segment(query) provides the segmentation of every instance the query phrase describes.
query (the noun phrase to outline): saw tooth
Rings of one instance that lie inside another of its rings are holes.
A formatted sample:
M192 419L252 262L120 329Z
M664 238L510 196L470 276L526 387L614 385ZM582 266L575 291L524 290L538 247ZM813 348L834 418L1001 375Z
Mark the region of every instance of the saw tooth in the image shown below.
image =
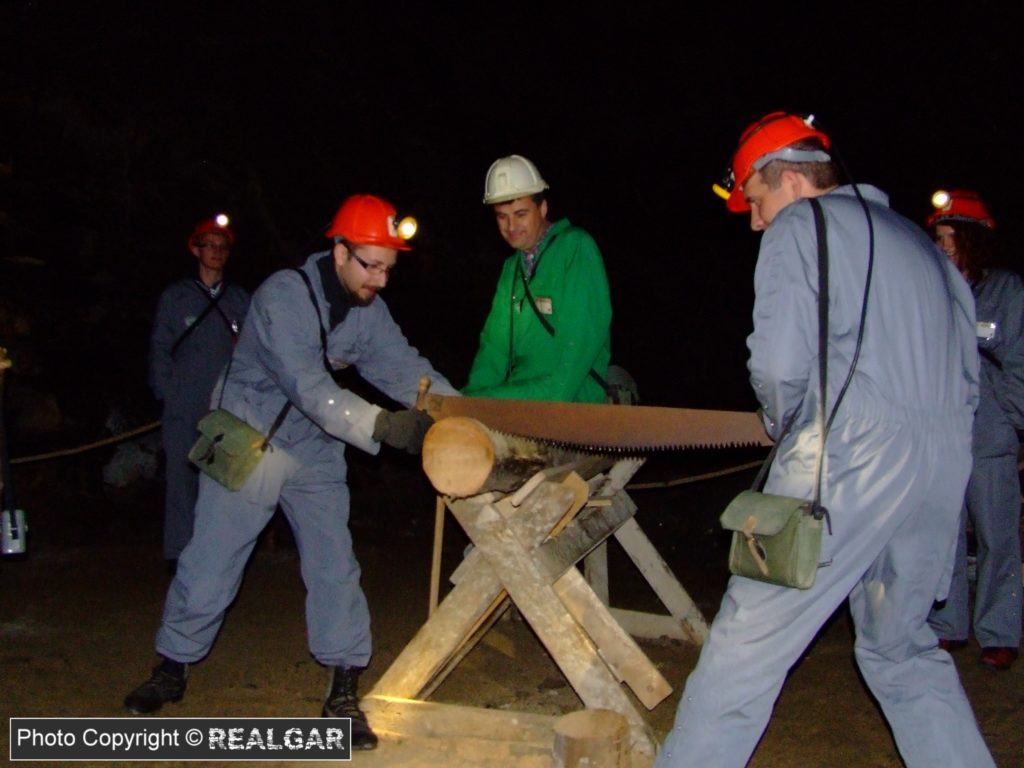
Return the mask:
M608 453L619 457L668 450L703 450L752 446L770 446L772 442L765 433L762 421L756 413L647 406L622 406L428 395L423 392L423 408L436 419L454 416L471 418L500 433L564 449Z
M632 446L589 444L575 443L562 440L556 440L513 432L492 429L491 431L508 439L521 440L545 445L571 453L578 453L582 452L618 458L626 458L632 456L639 456L657 449Z

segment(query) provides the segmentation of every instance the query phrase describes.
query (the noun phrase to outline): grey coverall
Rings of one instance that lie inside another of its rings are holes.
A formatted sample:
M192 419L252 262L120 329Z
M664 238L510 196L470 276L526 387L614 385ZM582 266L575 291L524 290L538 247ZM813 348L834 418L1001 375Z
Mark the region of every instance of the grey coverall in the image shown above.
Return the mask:
M931 615L930 622L939 638L962 641L968 637L969 623L966 530L967 514L972 519L977 540L977 581L973 623L976 639L982 647L1019 647L1022 615L1020 520L1021 508L1018 463L1019 442L1017 430L1024 427L1024 285L1018 275L1000 270L990 270L972 286L977 308L977 342L981 351L981 377L980 400L975 419L973 440L974 462L962 515L953 578L946 604Z
M863 346L855 374L828 436L821 499L831 515L832 533L823 537L822 560L814 586L805 591L732 576L698 663L687 682L672 729L658 756L656 766L745 766L764 730L786 675L825 622L847 597L856 630L854 657L892 727L898 748L907 766L993 766L950 656L940 649L926 619L934 599L948 589L962 494L970 471L970 431L979 386L973 300L965 282L920 228L888 209L886 196L874 187L862 187L873 220L875 261ZM783 438L766 486L768 492L811 500L819 448L818 397L817 242L811 205L802 199L781 210L763 235L755 275L754 331L748 339L751 380L770 434L777 440L790 414L797 414L793 427ZM868 220L849 186L819 197L826 214L830 255L827 399L833 403L848 373L857 339L868 258Z
M192 534L193 512L198 490L198 472L186 457L198 435L196 424L210 409L210 395L232 352L249 306L250 294L238 286L222 280L212 291L196 278L178 280L163 291L159 299L151 335L149 366L149 383L155 397L163 403L162 439L166 462L166 481L164 523L164 558L176 560ZM192 330L188 330L216 298L216 305Z
M398 402L413 405L420 377L429 375L438 394L457 394L455 389L408 343L380 296L367 306L351 306L335 272L331 253L312 254L302 268L312 282L321 314L317 318L304 280L292 269L273 273L257 290L225 384L223 407L265 434L288 399L294 404L255 471L240 490L232 493L207 476L201 476L194 535L180 557L176 576L170 586L155 648L160 655L182 662L197 662L209 652L227 608L237 593L245 565L257 539L279 503L294 533L307 593L306 616L310 653L324 665L365 666L371 655L369 614L348 527L349 505L345 457L346 442L375 455L381 446L371 436L381 408L338 386L325 369L319 323L327 330L327 357L335 368L353 364L364 379Z

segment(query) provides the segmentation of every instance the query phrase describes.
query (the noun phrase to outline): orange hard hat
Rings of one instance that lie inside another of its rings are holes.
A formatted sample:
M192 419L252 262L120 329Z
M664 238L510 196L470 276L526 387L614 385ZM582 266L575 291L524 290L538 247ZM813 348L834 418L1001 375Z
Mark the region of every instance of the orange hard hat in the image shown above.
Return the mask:
M741 135L738 146L733 155L732 161L722 181L714 185L715 192L726 200L728 210L739 213L751 210L742 193L741 188L754 172L759 170L770 161L778 159L793 162L827 162L832 159L825 150L830 148L831 142L828 136L813 126L813 115L805 117L777 110L750 124ZM794 143L813 138L821 142L824 150L809 150L788 148Z
M935 209L928 217L927 224L929 228L941 223L952 221L970 222L982 225L990 229L995 229L995 222L987 208L976 192L965 190L953 190L948 192L940 190L931 197Z
M234 246L235 242L235 235L228 225L228 217L224 214L217 214L216 216L203 220L196 224L188 239L188 245L191 247L197 244L200 237L207 234L214 233L223 235L226 239L229 248Z
M366 194L359 194L348 197L341 205L325 234L328 237L340 237L353 244L378 245L402 251L409 251L413 249L399 232L396 216L396 209L388 202L382 198Z

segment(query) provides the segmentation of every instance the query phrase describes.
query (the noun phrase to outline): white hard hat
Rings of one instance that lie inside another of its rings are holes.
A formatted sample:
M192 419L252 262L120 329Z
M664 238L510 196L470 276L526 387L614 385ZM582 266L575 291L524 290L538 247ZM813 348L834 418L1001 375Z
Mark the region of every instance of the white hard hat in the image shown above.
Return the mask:
M531 161L521 155L512 155L495 160L486 174L484 203L490 205L509 201L541 192L549 187Z

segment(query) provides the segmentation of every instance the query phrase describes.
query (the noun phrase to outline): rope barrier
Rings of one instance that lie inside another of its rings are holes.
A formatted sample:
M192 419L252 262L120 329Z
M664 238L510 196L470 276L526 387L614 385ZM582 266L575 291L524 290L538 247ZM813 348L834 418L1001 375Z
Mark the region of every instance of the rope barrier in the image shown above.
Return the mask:
M161 421L156 421L117 435L74 448L59 450L47 453L13 459L10 461L10 465L25 464L60 457L79 454L91 450L120 442L154 430L160 427Z
M721 477L759 467L764 462L759 460L716 471L659 482L631 483L624 486L628 490L643 490L673 487ZM1024 460L1018 463L1018 472L1024 471ZM1024 502L1024 494L1021 501Z
M665 481L640 483L629 483L624 487L628 490L643 490L673 487L693 483L737 473L758 467L762 464L764 460L759 460L744 464L698 475L683 477Z
M13 459L9 462L12 465L26 464L61 457L75 455L130 439L155 430L161 426L161 421L155 421L126 432L74 448L59 450L47 453ZM763 459L697 475L687 476L668 480L639 483L630 483L625 486L625 490L650 490L675 487L700 482L746 471L761 466ZM1018 471L1024 471L1024 460L1018 464Z

